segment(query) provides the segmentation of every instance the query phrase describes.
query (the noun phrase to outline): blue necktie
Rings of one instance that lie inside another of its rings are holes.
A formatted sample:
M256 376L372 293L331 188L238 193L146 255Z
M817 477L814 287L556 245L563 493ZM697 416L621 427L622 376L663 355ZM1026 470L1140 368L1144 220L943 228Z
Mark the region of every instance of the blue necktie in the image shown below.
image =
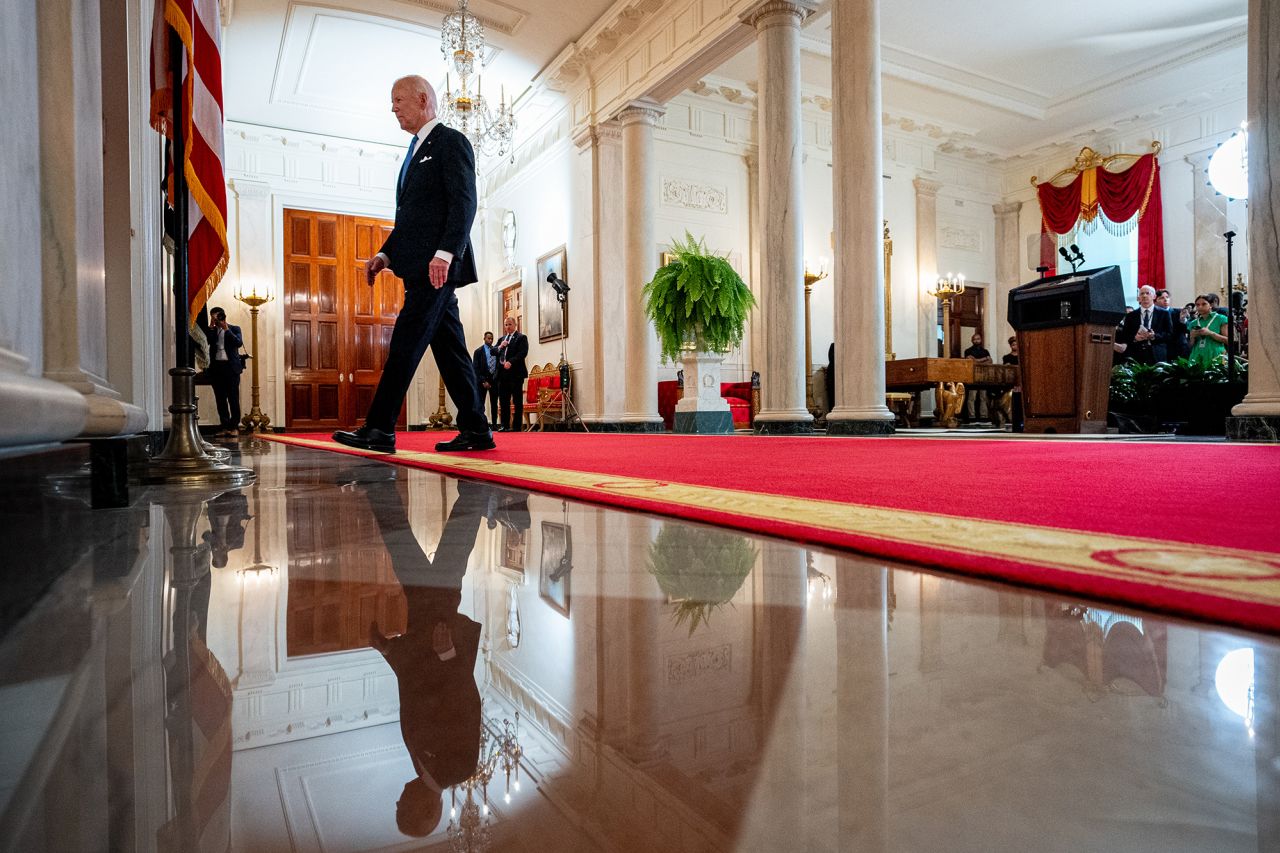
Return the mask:
M399 173L397 184L397 198L401 191L404 179L412 160L418 140L418 136L414 135L411 140L406 155Z

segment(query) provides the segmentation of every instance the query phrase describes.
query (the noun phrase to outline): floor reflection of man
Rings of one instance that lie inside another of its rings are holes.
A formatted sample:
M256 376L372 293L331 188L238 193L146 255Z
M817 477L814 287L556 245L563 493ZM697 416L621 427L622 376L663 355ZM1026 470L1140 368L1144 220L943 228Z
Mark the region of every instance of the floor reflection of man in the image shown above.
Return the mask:
M433 557L429 559L414 536L394 478L363 485L397 577L404 589L409 609L405 633L386 637L374 621L370 626L370 644L384 656L398 678L402 735L417 775L405 785L396 809L397 825L407 835L421 838L433 832L441 820L444 790L467 779L476 771L480 749L481 699L473 676L482 625L458 612L462 581L486 506L488 487L463 481Z

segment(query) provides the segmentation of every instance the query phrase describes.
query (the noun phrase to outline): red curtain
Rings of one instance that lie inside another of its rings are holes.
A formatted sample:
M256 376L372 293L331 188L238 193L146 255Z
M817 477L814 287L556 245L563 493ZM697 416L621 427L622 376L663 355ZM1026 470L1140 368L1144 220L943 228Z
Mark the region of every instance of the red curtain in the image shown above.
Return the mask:
M1100 168L1092 170L1096 175L1096 199L1085 198L1086 182L1084 173L1079 174L1068 186L1058 187L1046 182L1036 187L1042 214L1042 233L1063 234L1071 232L1081 217L1093 218L1099 208L1111 222L1121 223L1139 215L1138 264L1139 285L1150 284L1158 290L1164 287L1163 227L1159 166L1154 153L1141 156L1127 171L1113 173ZM1042 263L1053 264L1053 247L1046 242L1042 248Z

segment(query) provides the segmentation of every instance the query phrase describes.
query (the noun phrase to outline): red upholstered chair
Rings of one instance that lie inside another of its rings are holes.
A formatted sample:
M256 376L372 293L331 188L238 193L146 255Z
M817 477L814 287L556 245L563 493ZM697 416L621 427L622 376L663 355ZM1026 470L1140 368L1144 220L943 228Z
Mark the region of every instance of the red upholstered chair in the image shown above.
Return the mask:
M679 381L675 380L658 382L658 411L663 421L665 429L669 431L673 429L675 407L681 396L681 389Z
M530 372L525 384L524 415L524 428L533 429L535 417L538 413L538 403L541 390L547 386L549 379L549 374L556 372L554 366L549 363L543 367L535 366Z
M537 405L538 423L539 430L544 430L547 423L557 423L563 421L568 413L568 407L563 404L563 390L561 384L561 378L558 366L548 364L546 368L552 372L544 375L543 385L540 389ZM570 395L572 392L572 381L570 377Z

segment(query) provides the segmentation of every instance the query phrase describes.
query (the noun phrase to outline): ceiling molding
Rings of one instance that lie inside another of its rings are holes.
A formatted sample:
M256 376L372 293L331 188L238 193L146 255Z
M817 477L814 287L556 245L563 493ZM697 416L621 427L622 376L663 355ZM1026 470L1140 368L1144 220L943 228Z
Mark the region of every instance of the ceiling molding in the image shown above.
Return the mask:
M1056 110L1111 89L1130 86L1204 58L1239 47L1247 45L1247 25L1234 26L1226 35L1218 33L1194 45L1182 52L1153 63L1137 63L1124 70L1091 81L1078 91L1049 102L1050 109Z
M515 35L531 14L527 11L497 0L481 0L478 4L469 4L468 8L484 27L509 36ZM446 0L397 0L401 3L438 12L443 16L458 10L458 3Z

